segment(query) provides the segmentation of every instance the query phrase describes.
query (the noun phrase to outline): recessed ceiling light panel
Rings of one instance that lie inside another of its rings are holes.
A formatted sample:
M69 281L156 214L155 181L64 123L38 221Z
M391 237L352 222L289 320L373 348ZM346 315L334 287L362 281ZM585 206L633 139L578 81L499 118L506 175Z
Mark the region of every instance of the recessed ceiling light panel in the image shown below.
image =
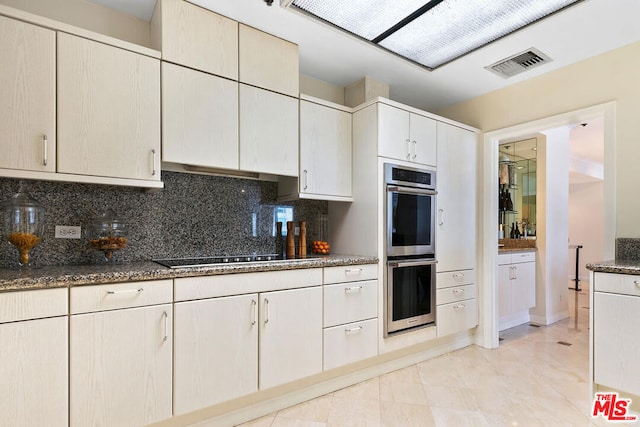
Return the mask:
M430 69L436 68L532 23L582 0L375 0L351 0L347 2L340 0L293 0L291 5L296 8L374 43L390 51Z

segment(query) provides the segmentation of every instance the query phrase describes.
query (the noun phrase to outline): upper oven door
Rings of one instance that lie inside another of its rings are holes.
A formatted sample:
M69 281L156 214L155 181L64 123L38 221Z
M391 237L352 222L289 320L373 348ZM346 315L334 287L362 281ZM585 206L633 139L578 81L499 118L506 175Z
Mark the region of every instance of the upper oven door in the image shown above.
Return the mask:
M387 209L387 256L435 255L435 201L436 191L432 190L394 185L386 185Z

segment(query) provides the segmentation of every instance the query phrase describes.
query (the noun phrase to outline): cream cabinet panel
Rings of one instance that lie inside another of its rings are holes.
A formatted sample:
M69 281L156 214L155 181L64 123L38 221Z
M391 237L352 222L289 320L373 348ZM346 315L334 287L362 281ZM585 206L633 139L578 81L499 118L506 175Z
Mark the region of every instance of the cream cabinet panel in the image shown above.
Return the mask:
M160 181L160 62L156 59L64 33L58 33L58 172L73 174Z
M3 397L0 401L1 424L8 426L68 426L68 340L67 317L61 317L0 324L0 393Z
M404 110L381 103L378 103L378 155L384 157L401 160L410 161L411 157L410 148L411 150L411 141L409 133L409 113Z
M238 79L238 23L230 19L183 0L158 0L151 26L153 43L157 49L162 51L163 60L179 64L210 73L236 80Z
M300 170L299 189L300 193L345 197L351 197L352 193L351 178L352 160L351 139L352 130L351 119L351 113L311 102L300 100Z
M8 18L0 16L0 88L0 168L50 172L56 172L56 44L54 31Z
M294 97L299 97L299 73L298 46L292 43L243 24L239 24L239 82L245 83L271 90Z
M477 193L476 186L477 138L476 133L447 124L438 121L437 126L437 150L438 160L436 186L438 193L436 200L436 242L438 263L437 272L472 269L476 266L476 216Z
M324 327L328 327L360 320L373 318L378 316L378 280L368 280L370 281L354 282L341 284L327 285L324 286Z
M163 305L75 315L70 317L70 426L109 425L122 427L145 425L172 417L172 305Z
M476 298L447 304L439 305L436 308L436 316L437 336L442 337L473 328L478 325L478 307Z
M498 313L500 318L510 315L512 312L512 282L511 284L512 270L511 265L498 265Z
M436 120L413 113L410 113L410 132L411 142L410 147L411 161L419 164L431 166L436 166L437 162L436 125Z
M232 169L238 169L238 83L194 70L163 62L162 70L162 161L209 167Z
M257 322L258 310L257 306L258 294L245 295L210 299L175 304L174 383L174 415L179 415L257 391L258 387L258 326Z
M298 99L246 85L240 83L240 169L244 171L290 176L298 176Z
M536 287L535 282L535 262L529 262L525 263L513 264L515 280L513 280L512 291L512 311L515 312L523 311L535 306L535 291Z
M349 282L369 280L378 278L378 264L373 264L353 265L329 267L324 267L323 271L324 275L322 283L327 284Z
M377 356L378 352L378 318L324 329L324 371L372 357Z
M535 252L528 253L500 254L499 258L498 273L498 300L499 330L503 330L529 321L529 309L535 306L535 292L536 288L535 273L535 262L522 262L506 263L509 261L517 260L515 261L535 259Z
M262 390L321 372L323 364L322 293L322 287L309 288L270 292L260 294L259 308L260 312L260 328L259 339L260 351L259 374L259 388Z

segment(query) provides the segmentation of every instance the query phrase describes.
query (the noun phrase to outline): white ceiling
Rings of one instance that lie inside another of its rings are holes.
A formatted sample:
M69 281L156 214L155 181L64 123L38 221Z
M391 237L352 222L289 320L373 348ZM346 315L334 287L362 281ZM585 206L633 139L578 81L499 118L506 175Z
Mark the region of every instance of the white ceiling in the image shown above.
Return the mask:
M389 84L391 99L431 111L537 76L587 58L640 40L640 26L637 22L640 11L640 0L585 0L565 10L431 72L365 42L289 9L278 7L279 0L275 0L272 6L267 6L263 0L190 0L190 2L299 44L301 73L344 87L366 75ZM497 76L482 68L523 50L535 47L551 57L553 62L508 79ZM149 20L157 0L91 0Z

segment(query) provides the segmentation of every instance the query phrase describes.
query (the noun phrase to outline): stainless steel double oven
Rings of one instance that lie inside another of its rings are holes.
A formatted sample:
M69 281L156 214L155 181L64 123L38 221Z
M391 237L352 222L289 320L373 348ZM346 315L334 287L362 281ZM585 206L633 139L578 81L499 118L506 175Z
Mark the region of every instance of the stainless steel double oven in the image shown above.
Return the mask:
M402 166L386 163L384 167L384 183L386 211L386 243L387 271L385 283L385 312L385 335L435 322L435 293L436 267L435 228L436 176L435 171Z

